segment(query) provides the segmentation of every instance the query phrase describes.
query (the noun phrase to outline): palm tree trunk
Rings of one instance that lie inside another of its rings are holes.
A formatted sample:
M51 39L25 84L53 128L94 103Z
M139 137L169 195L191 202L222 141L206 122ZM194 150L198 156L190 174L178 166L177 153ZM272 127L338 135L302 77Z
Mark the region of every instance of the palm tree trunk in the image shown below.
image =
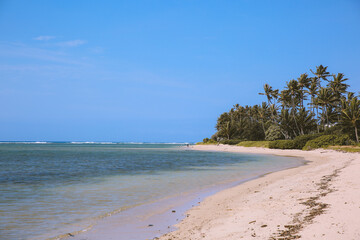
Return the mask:
M357 143L359 143L358 131L356 125L355 126L355 134Z
M265 137L266 136L266 132L264 124L264 121L262 119L261 124L262 122L262 126L264 133Z
M295 124L295 125L299 133L299 135L301 135L299 127L296 120L295 113L295 104L293 98L292 101L293 113L293 117ZM297 136L296 133L295 136Z
M327 109L328 109L326 105L325 107L326 114L327 122L327 127L329 127L329 122L328 113ZM324 128L325 130L325 126L324 124Z
M318 106L316 106L316 115L317 121L319 121L318 112ZM317 130L319 134L320 132L320 128L319 124L321 123L317 123Z

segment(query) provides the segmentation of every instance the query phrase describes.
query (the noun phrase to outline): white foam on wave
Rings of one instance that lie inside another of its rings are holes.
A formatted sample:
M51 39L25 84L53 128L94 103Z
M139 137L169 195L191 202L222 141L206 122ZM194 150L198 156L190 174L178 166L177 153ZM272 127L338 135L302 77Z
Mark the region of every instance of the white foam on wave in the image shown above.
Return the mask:
M114 142L69 142L72 144L117 144Z
M191 144L193 143L183 142L120 142L116 144L136 144L153 145L157 145L161 144L166 145L164 144L169 145L182 145Z

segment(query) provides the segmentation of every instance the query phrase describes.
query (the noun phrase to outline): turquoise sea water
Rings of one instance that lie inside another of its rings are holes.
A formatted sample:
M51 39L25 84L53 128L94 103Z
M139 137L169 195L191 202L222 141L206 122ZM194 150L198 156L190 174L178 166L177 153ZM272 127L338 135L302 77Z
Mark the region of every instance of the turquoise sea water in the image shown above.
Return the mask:
M0 143L0 239L44 239L84 229L94 224L100 219L113 214L120 214L128 209L168 197L201 190L223 183L250 178L269 172L296 166L302 164L300 159L261 155L194 151L190 150L183 144L140 144L106 143Z

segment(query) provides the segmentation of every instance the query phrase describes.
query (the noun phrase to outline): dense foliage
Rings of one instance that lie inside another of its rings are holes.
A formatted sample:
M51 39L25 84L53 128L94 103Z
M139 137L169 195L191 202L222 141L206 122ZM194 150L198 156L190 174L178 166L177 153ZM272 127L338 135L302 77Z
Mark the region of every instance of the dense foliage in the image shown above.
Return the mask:
M212 137L213 141L230 140L237 139L231 143L241 140L243 141L276 140L284 140L273 144L278 144L280 148L287 148L294 144L293 148L301 149L305 146L306 142L322 134L346 134L359 143L360 113L360 103L359 96L352 92L348 92L347 78L341 73L335 74L331 74L327 71L327 67L320 65L315 70L311 70L312 76L305 73L298 78L289 81L283 90L274 89L268 84L264 84L264 92L258 94L266 96L267 101L259 105L247 106L234 105L229 111L220 115L217 121L216 128L217 132Z
M350 139L348 135L324 135L309 141L308 141L304 147L304 150L308 150L312 149L321 148L327 147L332 145L335 146L349 145L354 144L352 140Z

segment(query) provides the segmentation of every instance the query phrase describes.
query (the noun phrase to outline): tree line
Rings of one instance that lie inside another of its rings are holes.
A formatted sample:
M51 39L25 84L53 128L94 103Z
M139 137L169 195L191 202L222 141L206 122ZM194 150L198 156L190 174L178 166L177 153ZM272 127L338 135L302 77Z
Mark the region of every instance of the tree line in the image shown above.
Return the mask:
M346 83L348 80L343 73L331 74L327 71L327 66L320 65L314 70L310 69L311 77L307 73L301 74L299 78L287 81L284 90L274 89L268 84L263 85L264 91L258 94L266 96L266 101L256 105L250 106L241 106L237 104L232 107L230 111L222 113L218 118L215 126L217 131L211 138L217 141L234 139L255 141L260 140L295 139L295 137L308 134L322 133L335 134L347 134L359 143L360 115L360 96L353 92L348 91L349 85Z

